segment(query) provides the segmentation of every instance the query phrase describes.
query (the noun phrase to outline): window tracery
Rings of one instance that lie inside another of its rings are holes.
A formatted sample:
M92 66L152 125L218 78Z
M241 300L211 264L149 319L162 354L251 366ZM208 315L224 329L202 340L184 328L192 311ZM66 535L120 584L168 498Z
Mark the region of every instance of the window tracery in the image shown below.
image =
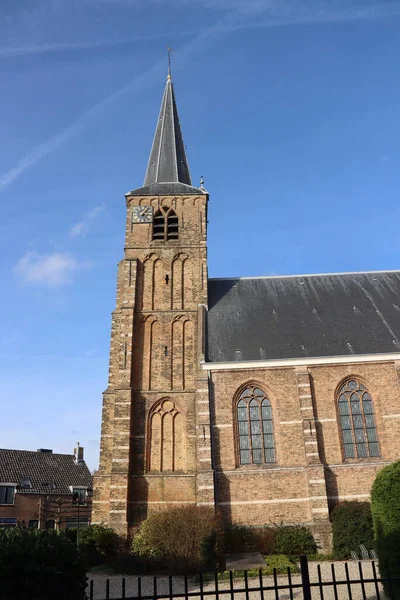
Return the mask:
M341 386L338 393L338 401L340 425L345 458L359 458L376 457L380 456L372 398L363 384L355 379L350 379Z
M275 449L272 414L272 407L264 392L259 388L255 386L248 386L240 395L237 405L237 416L239 459L240 465L251 464L275 463Z

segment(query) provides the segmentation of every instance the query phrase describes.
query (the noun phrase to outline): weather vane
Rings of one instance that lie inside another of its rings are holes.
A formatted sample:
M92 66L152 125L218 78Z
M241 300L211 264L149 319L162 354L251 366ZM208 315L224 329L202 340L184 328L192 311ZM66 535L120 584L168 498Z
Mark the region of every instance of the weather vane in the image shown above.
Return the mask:
M169 47L167 48L168 54L168 75L170 79L171 77L171 53L173 50L173 48Z

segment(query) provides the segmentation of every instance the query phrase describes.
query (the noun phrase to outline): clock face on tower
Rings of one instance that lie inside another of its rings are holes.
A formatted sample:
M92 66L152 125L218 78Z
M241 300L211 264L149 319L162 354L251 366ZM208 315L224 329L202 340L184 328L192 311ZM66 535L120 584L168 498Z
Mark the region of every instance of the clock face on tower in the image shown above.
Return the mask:
M153 219L153 206L140 206L138 207L133 207L132 212L132 223L152 223Z

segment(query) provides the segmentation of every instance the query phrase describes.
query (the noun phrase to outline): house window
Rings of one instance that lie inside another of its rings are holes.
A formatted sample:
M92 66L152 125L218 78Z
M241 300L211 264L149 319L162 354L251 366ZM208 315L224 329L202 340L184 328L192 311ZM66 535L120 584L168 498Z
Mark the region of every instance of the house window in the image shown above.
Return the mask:
M32 489L32 484L30 478L26 477L22 477L20 483L20 487L23 489Z
M378 457L380 454L375 421L372 398L363 384L354 379L350 379L341 386L338 393L338 402L341 433L345 458L359 458Z
M39 524L38 520L29 520L29 522L28 527L31 528L38 528L38 524Z
M86 503L87 489L85 488L73 488L72 492L73 494L73 504L78 505L85 505Z
M0 527L13 527L17 526L17 518L0 518Z
M55 520L51 519L47 520L46 519L45 525L45 529L55 529Z
M15 486L11 485L0 485L0 504L7 504L14 505Z
M165 207L161 207L161 209L156 212L153 219L153 240L166 241L178 239L179 229L178 217L172 208Z
M260 388L251 386L245 389L240 395L237 405L237 426L239 453L239 462L241 465L252 464L275 463L275 450L272 415L272 409L270 403L265 394Z
M89 525L89 518L87 517L80 517L79 519L75 517L68 517L66 523L66 528L68 529L86 527Z

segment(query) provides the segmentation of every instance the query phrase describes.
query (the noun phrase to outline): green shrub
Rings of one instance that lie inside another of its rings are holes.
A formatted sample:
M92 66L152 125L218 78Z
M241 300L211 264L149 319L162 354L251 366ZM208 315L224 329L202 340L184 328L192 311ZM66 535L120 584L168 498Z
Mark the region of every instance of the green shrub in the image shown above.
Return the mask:
M167 566L170 572L181 573L190 572L207 568L214 570L216 566L218 531L218 522L213 509L206 507L186 506L177 506L152 515L142 524L132 543L132 551L139 556L146 557L150 563L155 560Z
M86 586L86 569L80 560L76 546L62 533L52 530L41 530L16 527L7 529L0 529L0 599L5 600L18 600L28 598L32 600L69 600L73 598L77 600L82 600L86 598L85 590Z
M314 539L310 531L306 527L300 526L282 526L277 529L275 541L275 550L277 554L286 555L290 557L296 557L303 555L315 554L317 550L317 547Z
M369 550L373 549L374 545L373 538L373 530L371 508L369 502L359 502L355 501L347 502L346 501L337 505L332 512L331 516L333 539L333 554L336 559L343 560L349 558L351 551L359 552L359 545L364 545Z
M257 551L257 535L255 529L242 525L234 524L227 527L224 532L224 551L228 554L250 552Z
M289 567L292 574L298 572L299 570L296 564L290 560L289 556L281 555L269 555L264 557L266 562L265 567L261 568L262 575L266 576L270 576L274 574L274 568L278 574L287 574ZM249 578L255 577L259 578L259 568L246 570ZM223 581L229 579L230 575L229 571L224 571L218 575L218 579ZM232 571L233 577L243 579L245 571L239 570ZM205 579L207 580L212 579L211 574Z
M265 527L253 528L246 526L237 524L233 524L225 529L223 536L224 540L223 545L224 552L229 554L232 553L259 552L264 555L275 553L275 542L277 527Z
M390 577L400 577L400 460L386 467L379 472L372 487L371 496L371 504L374 532L381 576L386 578L390 573ZM400 598L400 581L394 581L393 586L393 595L387 582L383 585L387 596L394 598Z
M265 561L267 566L262 570L263 574L272 576L275 568L278 574L287 574L287 569L290 568L291 572L294 573L298 572L298 566L292 562L288 556L279 554L264 556Z
M90 525L90 526L80 529L78 535L78 542L80 554L85 563L89 565L93 565L98 564L116 555L120 544L119 538L113 529L100 525Z

